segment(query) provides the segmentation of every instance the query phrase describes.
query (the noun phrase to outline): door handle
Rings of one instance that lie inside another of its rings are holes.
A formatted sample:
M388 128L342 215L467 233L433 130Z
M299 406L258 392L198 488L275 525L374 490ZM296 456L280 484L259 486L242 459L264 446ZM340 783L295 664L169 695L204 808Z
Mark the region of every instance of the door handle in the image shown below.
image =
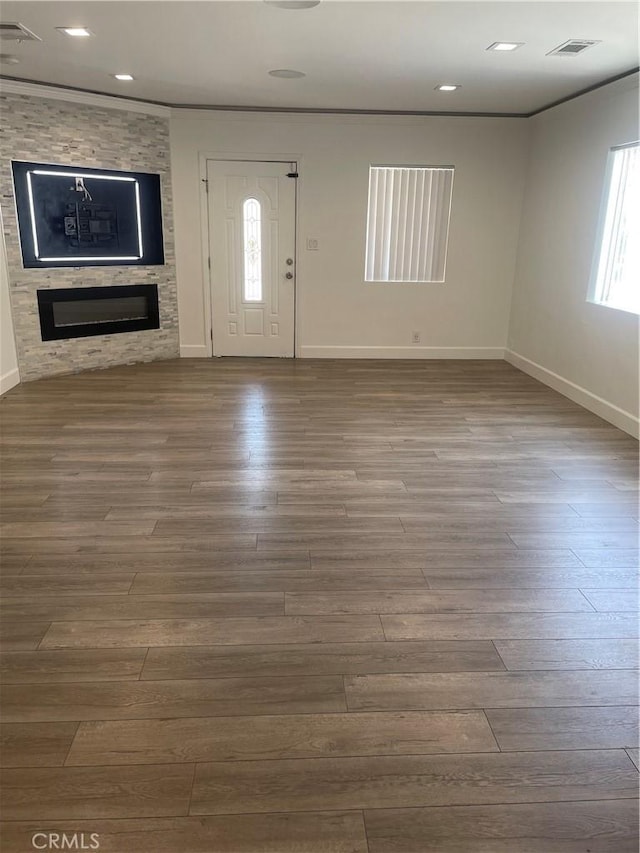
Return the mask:
M292 279L293 277L293 273L289 271L287 273L286 271L285 278L288 279Z

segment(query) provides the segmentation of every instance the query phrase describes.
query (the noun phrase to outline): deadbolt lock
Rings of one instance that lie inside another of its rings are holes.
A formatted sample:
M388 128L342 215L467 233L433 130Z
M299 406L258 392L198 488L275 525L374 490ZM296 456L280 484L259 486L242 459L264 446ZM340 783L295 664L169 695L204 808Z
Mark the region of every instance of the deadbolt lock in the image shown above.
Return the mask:
M286 260L286 264L289 266L293 265L294 262L292 258L287 258Z

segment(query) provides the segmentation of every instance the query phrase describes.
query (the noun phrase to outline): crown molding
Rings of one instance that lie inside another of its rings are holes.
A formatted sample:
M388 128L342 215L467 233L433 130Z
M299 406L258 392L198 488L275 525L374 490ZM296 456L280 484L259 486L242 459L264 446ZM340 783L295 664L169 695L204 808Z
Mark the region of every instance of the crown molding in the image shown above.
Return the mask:
M545 105L527 114L527 118L531 118L562 105L622 80L636 76L637 77L640 67L637 66L626 71L603 80L588 87L582 89L569 95Z
M14 78L0 77L0 92L4 93L39 97L54 100L58 100L86 105L169 118L171 114L171 110L169 106L91 92L79 89L51 86L47 84L33 83Z
M281 114L286 116L299 115L330 115L364 117L370 116L419 117L506 118L529 119L602 88L622 80L638 75L640 68L636 67L608 78L526 113L500 112L355 109L299 107L276 107L245 105L193 104L135 100L124 96L110 95L77 87L66 87L0 75L0 92L39 97L169 118L178 113L190 111L194 114L210 112L253 115L261 113L268 115Z

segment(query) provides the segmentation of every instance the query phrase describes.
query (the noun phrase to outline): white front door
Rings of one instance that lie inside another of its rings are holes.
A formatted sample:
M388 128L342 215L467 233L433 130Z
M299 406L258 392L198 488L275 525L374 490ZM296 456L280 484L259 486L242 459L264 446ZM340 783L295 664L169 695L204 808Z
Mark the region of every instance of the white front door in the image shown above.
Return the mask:
M218 356L253 356L292 357L294 353L295 256L295 179L287 177L292 168L291 163L208 160L207 164L212 302L213 355Z

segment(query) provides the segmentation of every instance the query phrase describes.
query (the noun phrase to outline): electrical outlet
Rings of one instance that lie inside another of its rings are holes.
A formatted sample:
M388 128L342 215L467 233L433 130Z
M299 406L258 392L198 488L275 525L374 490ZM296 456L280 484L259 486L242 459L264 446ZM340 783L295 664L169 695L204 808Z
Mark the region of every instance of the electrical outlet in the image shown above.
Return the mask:
M306 247L308 251L319 251L319 242L317 238L307 238Z
M413 345L414 344L419 344L420 342L420 332L416 331L413 331L411 337Z

